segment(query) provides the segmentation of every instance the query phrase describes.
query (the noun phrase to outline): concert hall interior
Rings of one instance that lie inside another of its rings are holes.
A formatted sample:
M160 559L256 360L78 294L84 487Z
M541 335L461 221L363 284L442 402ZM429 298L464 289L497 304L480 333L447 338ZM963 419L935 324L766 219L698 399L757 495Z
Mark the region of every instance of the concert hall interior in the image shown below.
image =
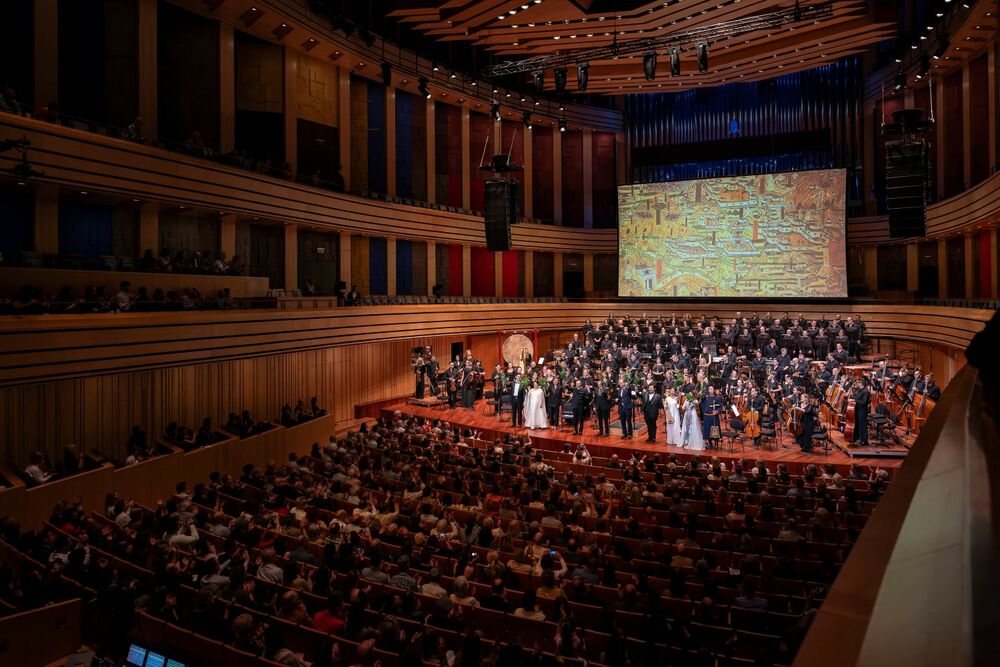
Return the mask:
M0 584L0 665L16 667L346 667L1000 665L1000 319L1000 19L1000 0L6 0L0 59Z

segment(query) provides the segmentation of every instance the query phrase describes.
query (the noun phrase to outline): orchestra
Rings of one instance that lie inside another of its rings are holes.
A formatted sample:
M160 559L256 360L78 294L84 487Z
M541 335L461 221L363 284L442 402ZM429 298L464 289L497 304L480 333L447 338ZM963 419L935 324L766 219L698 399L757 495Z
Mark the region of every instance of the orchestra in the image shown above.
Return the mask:
M802 315L740 314L725 323L716 318L643 313L642 317L608 315L603 321L588 321L564 346L555 348L539 362L528 357L517 363L497 364L489 380L498 406L511 406L511 426L525 426L520 413L527 390L539 391L541 418L549 428L571 427L573 435L582 435L593 417L598 437L610 437L614 409L622 438L631 438L636 427L635 412L641 413L647 442L656 442L662 419L668 445L692 449L719 449L724 432L748 439L756 447L780 444L783 432L804 452L812 452L815 435L830 429L842 432L848 445L867 447L874 441L869 429L869 415L884 415L889 427L875 430L875 440L897 439L896 428L910 435L917 433L941 394L932 375L906 364L896 367L887 359L867 364L860 358L866 347L866 326L859 316L806 318ZM413 361L418 399L428 385L436 396L442 384L449 407L472 408L487 382L481 363L468 351L441 370L429 347Z

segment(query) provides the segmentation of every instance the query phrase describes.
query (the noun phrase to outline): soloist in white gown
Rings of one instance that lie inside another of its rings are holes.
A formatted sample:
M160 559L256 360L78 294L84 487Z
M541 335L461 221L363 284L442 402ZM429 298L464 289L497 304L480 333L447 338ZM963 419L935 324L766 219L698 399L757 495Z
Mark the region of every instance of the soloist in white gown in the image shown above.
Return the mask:
M682 420L679 413L677 397L667 396L665 399L665 405L668 421L666 425L666 433L667 443L672 445L679 446L682 441L682 436L681 432L682 426ZM670 423L669 419L672 419L672 423Z
M523 409L524 427L530 429L543 429L548 428L544 391L539 387L528 389Z
M681 439L681 447L694 450L705 450L705 444L700 421L698 416L696 407L693 403L689 403L684 415L683 419Z

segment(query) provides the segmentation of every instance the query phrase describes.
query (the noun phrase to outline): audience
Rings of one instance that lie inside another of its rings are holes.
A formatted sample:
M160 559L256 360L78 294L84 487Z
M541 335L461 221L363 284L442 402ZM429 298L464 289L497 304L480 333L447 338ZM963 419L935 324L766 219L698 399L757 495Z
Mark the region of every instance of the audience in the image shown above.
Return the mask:
M313 455L258 467L247 464L239 477L216 473L190 490L181 482L173 496L148 509L109 493L103 514L88 514L77 504L58 505L46 531L22 534L10 525L3 532L18 550L73 581L96 590L108 587L147 615L283 663L364 664L374 649L432 662L467 650L488 664L502 664L522 648L481 612L508 613L521 621L542 655L584 658L608 664L667 664L674 649L789 664L813 613L885 486L880 472L870 480L846 479L843 491L828 487L838 468L806 468L797 476L780 464L772 474L761 461L633 454L627 460L590 457L591 474L572 471L576 453L544 452L509 434L492 443L474 441L454 425L396 414L313 448ZM166 430L170 441L197 443L214 432L207 418L196 435L172 422ZM144 450L145 432L134 427L129 449ZM760 622L767 610L767 633L742 624ZM47 475L41 456L32 458L38 474ZM787 489L804 487L812 493L788 496ZM300 400L290 414L308 412ZM719 644L720 632L732 639Z

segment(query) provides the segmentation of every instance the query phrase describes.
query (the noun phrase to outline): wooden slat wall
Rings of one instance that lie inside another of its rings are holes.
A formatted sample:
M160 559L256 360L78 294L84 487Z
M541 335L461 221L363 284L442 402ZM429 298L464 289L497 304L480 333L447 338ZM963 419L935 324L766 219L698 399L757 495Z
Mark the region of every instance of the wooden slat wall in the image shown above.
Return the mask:
M315 395L341 425L354 418L355 405L407 396L413 389L409 363L411 347L431 344L442 363L448 358L451 342L462 342L486 362L493 363L498 329L541 329L539 353L545 353L554 335L579 327L586 317L601 318L608 313L707 312L730 318L740 309L727 304L659 306L596 302L585 304L521 304L454 306L381 307L277 313L194 313L8 318L0 323L0 435L4 459L22 465L31 451L41 449L57 456L68 442L120 456L132 424L138 424L156 435L172 420L194 427L207 415L220 426L230 411L249 409L257 419L274 419L282 404ZM946 380L959 352L992 314L989 310L898 306L784 306L793 313L862 314L872 335L935 348L927 364ZM422 332L438 332L437 336L413 337Z

